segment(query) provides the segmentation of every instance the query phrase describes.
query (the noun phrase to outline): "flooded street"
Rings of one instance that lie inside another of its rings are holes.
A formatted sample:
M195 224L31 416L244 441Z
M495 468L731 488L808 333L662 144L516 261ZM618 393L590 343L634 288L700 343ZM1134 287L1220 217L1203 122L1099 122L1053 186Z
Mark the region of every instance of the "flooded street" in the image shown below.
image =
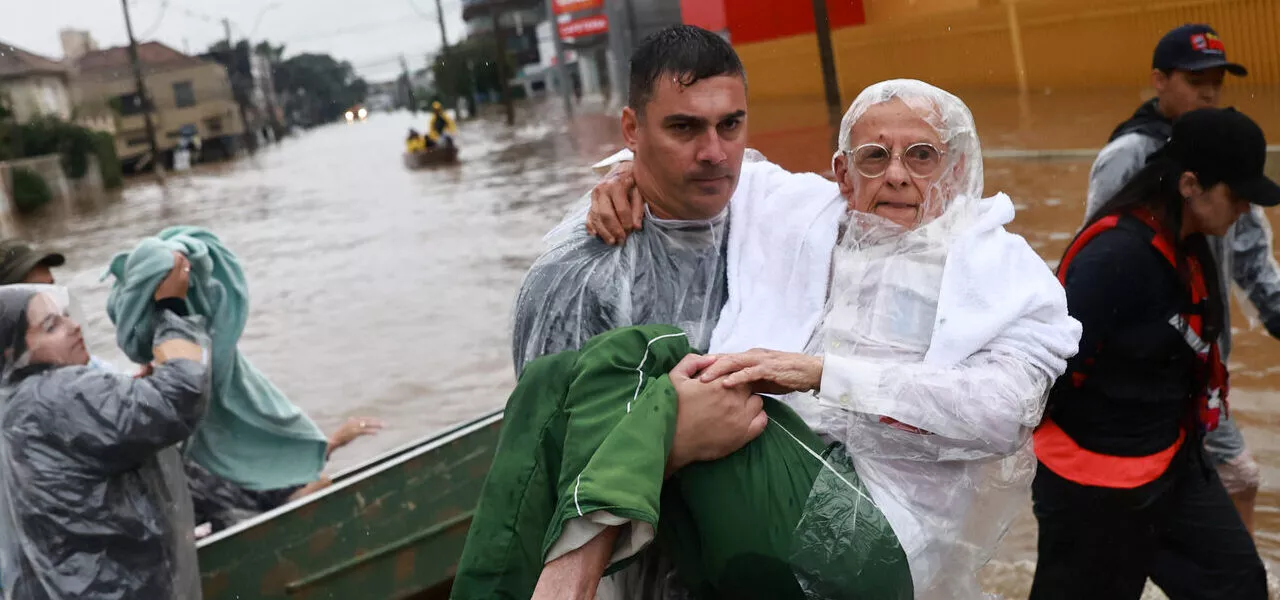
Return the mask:
M253 311L240 349L328 433L350 415L383 418L388 428L336 454L331 471L501 406L513 384L508 332L511 304L524 272L540 251L540 239L595 180L587 166L618 149L617 119L601 115L581 116L569 123L525 109L513 131L494 118L461 123L461 165L409 172L399 158L407 128L425 123L405 113L374 113L363 123L329 125L283 141L247 159L170 176L164 187L139 177L117 197L21 223L18 232L66 252L69 262L58 274L78 295L93 352L125 366L104 310L109 283L98 281L112 255L167 226L181 224L209 227L239 256L249 281ZM1127 116L1141 99L1137 93L1064 97L961 94L973 107L985 148L993 153L986 161L987 192L1006 191L1016 202L1020 213L1013 227L1054 265L1081 221L1091 156L1008 158L1022 150L1099 148L1116 122ZM1263 470L1265 488L1258 499L1258 543L1267 562L1280 565L1280 378L1280 344L1236 308L1232 407ZM752 145L790 169L827 171L832 148L822 105L778 103L752 107ZM1012 598L1026 597L1035 544L1034 522L1027 513L1006 540L998 561L987 569L989 587ZM1280 108L1267 96L1244 91L1228 99L1256 118L1274 142L1280 142ZM1280 161L1272 160L1272 176L1280 175Z

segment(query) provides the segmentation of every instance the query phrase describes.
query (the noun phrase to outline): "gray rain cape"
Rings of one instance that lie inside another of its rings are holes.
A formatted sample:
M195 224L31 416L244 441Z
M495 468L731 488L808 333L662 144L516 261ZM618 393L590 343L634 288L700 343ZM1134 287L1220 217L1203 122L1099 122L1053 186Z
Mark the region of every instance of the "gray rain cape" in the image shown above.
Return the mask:
M6 598L24 600L47 599L199 599L200 591L190 499L176 445L189 437L205 411L209 386L208 365L188 360L174 360L157 365L152 376L137 379L84 365L32 364L27 346L28 312L36 302L50 303L66 315L67 293L53 286L8 286L0 288L0 459L0 571ZM189 340L207 348L207 337L200 323L161 310L155 328L154 344L173 339ZM69 319L55 326L75 326Z
M585 232L585 209L577 210L545 237L548 249L532 266L515 301L513 331L513 360L518 374L532 359L566 350L577 349L594 336L618 327L658 323L675 325L687 333L693 348L706 349L727 295L724 254L727 237L727 212L706 221L667 221L646 214L643 229L632 234L623 247L611 247Z

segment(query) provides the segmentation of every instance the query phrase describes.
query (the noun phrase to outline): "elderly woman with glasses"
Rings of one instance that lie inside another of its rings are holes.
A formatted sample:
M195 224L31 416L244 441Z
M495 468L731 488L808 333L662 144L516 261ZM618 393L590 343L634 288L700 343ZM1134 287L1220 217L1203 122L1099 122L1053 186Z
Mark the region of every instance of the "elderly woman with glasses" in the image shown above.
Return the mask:
M525 480L505 482L490 474L459 572L459 580L474 583L482 545L498 539L545 538L550 545L594 510L606 513L617 537L609 563L616 566L634 552L640 533L657 528L658 543L684 585L699 596L747 598L982 598L976 575L1028 498L1036 464L1028 443L1052 383L1077 349L1081 326L1068 315L1063 290L1045 264L1023 239L1003 229L1015 214L1012 202L1002 194L983 199L981 151L971 113L957 97L922 82L896 79L871 86L857 98L844 119L834 165L838 186L787 177L778 167L744 169L730 206L726 262L729 296L712 336L710 356L683 360L664 378L650 373L652 364L674 351L657 342L672 333L631 328L652 337L631 356L609 356L609 365L641 365L616 371L627 401L610 400L615 416L596 418L580 427L625 429L669 408L677 394L653 394L652 390L694 378L781 397L762 401L770 420L763 435L723 459L677 466L664 483L640 480L646 457L618 452L641 444L646 436L627 431L628 443L598 450L581 469L571 466L563 511L535 524L526 511L515 531L495 533L483 522L499 499L523 492ZM494 465L542 453L553 439L575 440L572 412L606 393L603 384L613 367L587 373L578 370L624 329L598 337L568 359L556 355L530 364L507 408L510 415L522 414L521 388L547 389L558 379L593 382L590 395L560 397L570 415L561 428L526 437L537 446L502 443ZM574 555L549 560L537 584L559 598L568 589L595 591L557 566ZM677 440L685 432L674 422L645 434ZM660 520L645 516L659 488ZM597 526L585 548L605 537Z

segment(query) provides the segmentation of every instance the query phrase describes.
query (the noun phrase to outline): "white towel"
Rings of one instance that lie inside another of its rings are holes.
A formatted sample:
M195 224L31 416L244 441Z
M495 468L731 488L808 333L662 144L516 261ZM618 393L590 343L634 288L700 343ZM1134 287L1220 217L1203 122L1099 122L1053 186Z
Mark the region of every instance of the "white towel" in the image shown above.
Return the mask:
M714 353L742 352L756 347L801 353L822 316L826 299L832 252L846 204L835 183L812 173L792 174L770 162L756 162L744 165L737 189L731 201L727 263L729 297L712 336L710 351Z
M746 166L731 205L728 259L729 298L712 336L711 353L741 352L756 347L801 353L823 317L829 281L831 258L845 204L834 184L816 175L792 175L767 162ZM1073 355L1080 336L1079 324L1066 316L1064 291L1045 263L1022 238L1003 229L1014 218L1014 206L1006 195L1001 194L969 203L957 200L950 209L975 211L950 248L944 269L935 327L925 361L941 365L953 365L985 347L1000 333L1025 341L1010 349L1026 355L1047 373L1061 373L1065 368L1065 356Z

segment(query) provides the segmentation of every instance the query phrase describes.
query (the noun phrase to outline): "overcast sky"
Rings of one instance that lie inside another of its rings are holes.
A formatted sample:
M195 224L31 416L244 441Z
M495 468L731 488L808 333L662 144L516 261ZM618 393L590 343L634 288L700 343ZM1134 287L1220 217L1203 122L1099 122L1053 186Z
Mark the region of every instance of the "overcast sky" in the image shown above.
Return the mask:
M360 75L373 82L394 78L400 71L398 56L403 52L412 70L426 65L426 56L440 47L440 37L434 0L128 0L134 31L139 41L157 40L178 49L197 54L224 37L221 18L229 18L235 39L251 36L255 44L265 38L286 46L286 56L303 52L324 52L353 63ZM3 16L0 20L0 41L56 59L63 56L58 31L65 27L89 30L101 48L128 43L120 0L4 0ZM459 0L441 0L446 18L447 35L452 43L465 35Z

